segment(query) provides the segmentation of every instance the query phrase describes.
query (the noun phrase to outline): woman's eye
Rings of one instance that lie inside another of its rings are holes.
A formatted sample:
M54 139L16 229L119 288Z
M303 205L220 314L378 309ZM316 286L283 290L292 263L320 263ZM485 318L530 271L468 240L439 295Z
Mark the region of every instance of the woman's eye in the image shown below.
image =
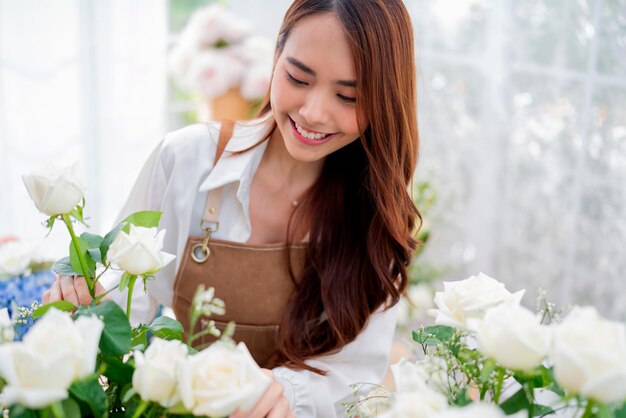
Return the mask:
M352 104L356 103L356 98L349 97L338 94L337 96L343 101L347 103Z
M307 85L307 83L297 79L292 76L291 74L287 73L286 72L287 77L290 82L296 86L303 86Z

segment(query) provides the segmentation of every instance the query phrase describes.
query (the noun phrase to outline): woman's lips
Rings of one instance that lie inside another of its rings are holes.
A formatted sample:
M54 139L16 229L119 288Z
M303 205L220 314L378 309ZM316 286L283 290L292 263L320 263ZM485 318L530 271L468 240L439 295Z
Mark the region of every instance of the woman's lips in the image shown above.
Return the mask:
M288 116L291 127L295 137L301 142L310 145L319 145L324 143L333 138L336 134L336 133L328 135L327 137L318 140L314 139L310 139L303 136L299 133L295 125L295 122Z

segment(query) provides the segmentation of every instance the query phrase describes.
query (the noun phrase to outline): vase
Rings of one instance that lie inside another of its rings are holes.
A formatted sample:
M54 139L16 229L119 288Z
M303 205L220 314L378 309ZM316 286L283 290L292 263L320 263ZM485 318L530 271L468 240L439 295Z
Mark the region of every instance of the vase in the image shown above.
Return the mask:
M253 116L252 113L253 104L242 96L239 88L232 88L222 95L209 100L204 100L199 103L198 114L198 120L204 122L214 120L248 120Z

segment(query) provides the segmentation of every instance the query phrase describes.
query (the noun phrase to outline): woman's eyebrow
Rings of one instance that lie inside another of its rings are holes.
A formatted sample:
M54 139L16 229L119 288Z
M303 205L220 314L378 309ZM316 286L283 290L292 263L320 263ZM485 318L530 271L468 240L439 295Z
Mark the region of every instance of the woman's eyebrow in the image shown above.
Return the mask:
M312 69L300 61L295 58L291 57L287 57L286 60L290 63L298 68L304 72L309 74L316 77L316 72ZM334 83L341 85L349 87L356 87L356 80L338 80Z

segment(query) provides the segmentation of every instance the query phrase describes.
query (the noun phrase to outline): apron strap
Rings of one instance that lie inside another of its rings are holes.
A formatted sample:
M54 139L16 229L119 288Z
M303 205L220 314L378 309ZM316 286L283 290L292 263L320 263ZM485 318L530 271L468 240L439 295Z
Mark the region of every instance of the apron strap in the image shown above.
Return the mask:
M205 210L202 222L203 230L206 223L214 223L217 230L217 226L219 217L219 210L221 206L222 194L223 189L222 187L209 191L205 207ZM225 150L227 144L231 138L234 130L234 121L224 120L221 124L218 142L213 166L215 166Z

